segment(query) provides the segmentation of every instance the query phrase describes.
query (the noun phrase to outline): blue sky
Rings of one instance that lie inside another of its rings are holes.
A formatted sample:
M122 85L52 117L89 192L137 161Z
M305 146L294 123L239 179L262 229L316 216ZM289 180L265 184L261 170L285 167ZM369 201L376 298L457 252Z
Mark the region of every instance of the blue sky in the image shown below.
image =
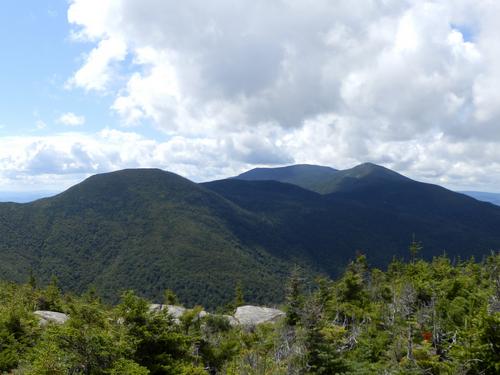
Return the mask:
M245 1L83 0L30 1L3 3L0 15L0 85L0 192L60 191L92 174L130 167L156 167L170 170L197 181L227 177L254 167L306 163L346 168L368 161L388 167L413 178L461 190L500 191L500 48L499 5L487 0L390 1L374 2L361 8L349 0L319 0L312 8L306 0L287 2L268 0Z
M41 1L5 2L0 13L0 45L3 51L0 65L2 88L0 92L0 122L3 126L0 133L5 135L48 134L61 130L61 125L56 123L60 115L67 112L79 113L85 116L89 125L97 128L101 124L112 124L116 122L108 111L111 100L105 97L99 97L76 91L64 89L64 83L81 62L81 55L88 50L86 44L71 42L67 13L68 3L64 0L54 0L52 1ZM46 129L38 129L36 124L42 120L46 125Z

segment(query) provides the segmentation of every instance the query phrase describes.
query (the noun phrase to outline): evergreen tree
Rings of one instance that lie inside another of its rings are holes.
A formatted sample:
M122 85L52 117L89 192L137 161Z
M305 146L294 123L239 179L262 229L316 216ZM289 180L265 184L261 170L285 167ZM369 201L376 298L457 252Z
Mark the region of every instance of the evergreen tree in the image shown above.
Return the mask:
M303 301L303 283L302 272L299 266L295 266L292 271L289 279L287 284L286 293L286 321L289 326L294 326L300 323L302 313Z
M414 263L421 251L422 250L422 246L420 242L416 241L415 234L413 234L412 241L409 247L410 257L412 263Z
M245 305L243 287L241 281L237 281L239 282L236 285L235 291L234 302L233 303L235 308Z
M164 293L164 304L169 305L179 305L180 303L178 298L176 294L170 289L166 289Z

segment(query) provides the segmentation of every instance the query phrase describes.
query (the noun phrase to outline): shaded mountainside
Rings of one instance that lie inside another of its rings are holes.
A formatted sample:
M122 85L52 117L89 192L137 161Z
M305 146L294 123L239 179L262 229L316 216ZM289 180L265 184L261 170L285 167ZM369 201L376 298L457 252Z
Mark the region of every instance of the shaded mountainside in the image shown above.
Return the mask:
M0 273L5 279L25 280L30 268L45 282L54 273L69 290L81 291L92 285L103 291L105 297L114 300L122 289L132 288L149 297L159 298L165 288L173 288L186 303L203 303L208 306L221 304L232 298L232 293L237 282L242 281L249 299L262 302L275 301L281 299L281 291L274 290L268 285L279 285L288 272L283 261L269 253L270 246L265 247L253 240L259 232L261 243L265 244L267 235L261 219L241 209L218 195L174 174L157 170L126 170L92 177L56 197L40 200L30 204L0 204Z
M324 193L305 192L270 181L248 181L224 180L206 184L210 188L248 210L273 218L277 221L296 238L307 238L307 253L330 274L334 269L333 264L349 257L357 250L365 252L373 264L384 265L394 256L407 255L407 246L414 234L425 246L423 255L429 257L447 252L452 256L478 256L500 248L500 234L497 229L500 223L500 209L492 204L481 202L460 193L456 193L436 185L417 182L386 168L370 163L366 163L347 170L338 171L332 176L325 176L323 188L318 190ZM267 178L273 173L269 169Z
M324 273L337 276L358 251L365 253L373 266L386 266L394 256L408 257L408 246L413 236L423 243L423 256L427 258L447 252L449 256L478 257L500 248L500 208L434 185L419 183L375 164L365 164L345 171L335 171L302 165L294 172L312 170L313 184L323 180L326 193L322 194L293 184L277 181L232 179L196 184L175 174L154 169L126 170L94 176L56 196L26 204L0 203L0 278L25 282L31 268L44 283L54 274L68 290L80 292L94 285L108 301L115 301L121 290L133 288L143 295L158 301L164 289L172 288L187 305L202 304L209 308L226 303L233 298L235 285L242 282L247 302L266 303L282 301L283 281L295 263L301 264L309 274ZM326 171L323 178L317 177L320 170ZM307 173L297 178L305 181Z

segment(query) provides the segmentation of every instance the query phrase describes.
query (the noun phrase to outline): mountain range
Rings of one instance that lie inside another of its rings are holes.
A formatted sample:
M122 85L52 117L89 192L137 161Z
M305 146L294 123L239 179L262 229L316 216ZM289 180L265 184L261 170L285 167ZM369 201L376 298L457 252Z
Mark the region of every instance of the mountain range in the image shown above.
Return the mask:
M282 301L283 284L293 265L300 264L307 275L337 275L357 253L364 253L373 266L384 267L395 257L407 257L409 244L414 237L423 244L420 256L428 258L445 252L452 257L482 256L500 248L500 207L434 185L417 182L381 166L366 163L347 170L308 165L299 165L280 168L255 169L229 179L197 184L175 174L157 169L132 169L96 175L55 196L24 204L0 203L0 278L23 282L31 271L44 284L55 274L65 289L79 293L94 285L110 303L115 301L122 290L131 288L158 302L165 288L173 289L187 305L202 304L210 308L226 303L232 299L235 286L242 283L247 301L260 304Z

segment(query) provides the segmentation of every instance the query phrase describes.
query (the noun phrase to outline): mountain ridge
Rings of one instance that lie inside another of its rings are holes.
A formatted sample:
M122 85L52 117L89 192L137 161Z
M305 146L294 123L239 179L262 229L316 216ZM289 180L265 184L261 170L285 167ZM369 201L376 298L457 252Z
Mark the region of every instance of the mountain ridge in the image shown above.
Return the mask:
M283 297L280 288L290 269L299 263L310 277L319 274L338 275L357 252L364 252L372 266L383 267L395 257L408 257L408 245L415 234L424 247L422 255L428 259L445 251L452 257L481 256L500 247L500 208L434 185L417 182L380 166L365 164L344 172L327 170L328 178L338 174L337 180L327 186L335 191L323 194L290 183L270 180L247 180L234 178L198 184L176 174L156 169L130 169L92 176L58 195L26 204L0 203L0 275L8 280L24 281L32 269L44 284L55 274L69 289L80 293L92 285L103 291L105 300L114 301L122 289L133 288L146 297L159 299L164 289L173 289L187 305L202 304L208 307L224 304L232 300L235 285L242 282L249 303L279 302Z

